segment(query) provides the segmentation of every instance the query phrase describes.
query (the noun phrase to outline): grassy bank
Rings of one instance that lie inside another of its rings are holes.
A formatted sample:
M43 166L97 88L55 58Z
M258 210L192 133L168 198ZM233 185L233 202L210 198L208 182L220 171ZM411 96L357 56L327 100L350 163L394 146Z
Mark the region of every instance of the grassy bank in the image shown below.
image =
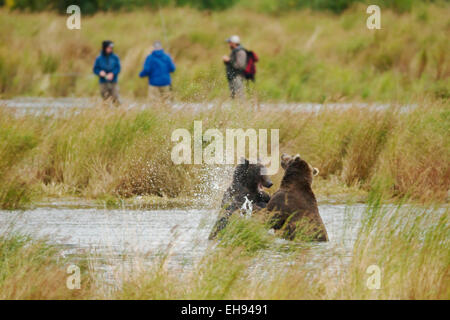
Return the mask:
M66 285L68 260L62 257L59 249L43 240L34 240L30 237L2 230L2 235L0 235L0 299L5 300L30 299L47 299L51 300L56 299L83 299L91 296L92 294L89 277L86 266L79 265L82 270L82 274L85 284L80 290L69 290Z
M450 299L449 263L450 227L448 219L448 208L412 206L388 207L373 201L363 216L360 229L351 257L341 257L339 251L328 248L326 253L320 252L320 248L290 243L280 247L261 225L253 220L237 219L230 224L226 236L219 246L206 252L205 256L191 269L181 272L167 268L167 256L155 261L151 266L141 265L137 257L132 265L126 262L128 271L124 274L119 267L114 279L124 280L122 287L105 291L101 284L95 281L96 275L93 270L82 267L81 290L67 290L66 285L66 265L55 248L42 242L15 236L0 239L0 297L4 299L84 299L101 298L124 299ZM370 275L367 270L372 264L380 268L380 288L375 290L367 286ZM336 243L337 249L342 244Z
M67 17L51 13L22 13L14 11L0 10L0 97L8 97L20 95L41 96L98 96L98 81L92 74L92 66L102 40L111 38L116 44L116 51L121 58L123 70L120 77L122 95L130 97L145 97L147 93L147 81L137 77L153 40L160 38L175 60L178 69L174 76L174 88L177 99L188 101L200 101L225 98L228 94L221 56L229 51L223 39L234 33L240 34L245 47L256 51L260 57L255 88L257 99L264 100L310 101L390 101L413 102L424 97L448 100L450 67L447 53L450 49L447 39L449 8L448 3L439 5L416 5L407 13L399 13L386 8L382 10L382 30L367 30L365 5L356 5L339 16L332 13L305 10L283 11L277 15L260 13L249 4L222 11L199 11L187 8L163 8L161 12L148 10L117 13L101 13L91 16L82 16L82 30L68 30L65 26Z
M203 119L203 129L218 128L224 135L226 128L255 128L280 129L280 151L292 154L299 153L321 172L313 187L320 199L349 193L340 200L349 200L352 194L362 194L365 199L380 196L397 199L409 198L420 201L447 201L450 182L450 141L449 137L450 115L447 103L423 103L406 113L394 108L377 111L355 107L343 110L330 109L319 113L293 113L289 111L267 110L249 114L247 106L217 107L197 113L186 110L175 111L162 106L142 110L122 108L106 109L100 106L61 116L30 115L17 117L10 109L0 108L0 206L8 208L19 207L31 199L74 196L90 199L126 198L138 195L149 195L171 197L192 197L208 203L216 203L230 176L229 172L218 166L194 165L175 165L171 159L171 150L175 144L169 140L174 129L185 128L192 132L194 120ZM276 190L282 176L282 169L274 177L275 186L271 190Z

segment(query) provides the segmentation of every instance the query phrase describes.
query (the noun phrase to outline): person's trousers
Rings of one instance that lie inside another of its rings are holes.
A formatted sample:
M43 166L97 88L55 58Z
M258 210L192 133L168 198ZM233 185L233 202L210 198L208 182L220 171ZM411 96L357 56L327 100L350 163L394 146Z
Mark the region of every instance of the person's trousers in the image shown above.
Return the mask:
M116 83L107 82L105 83L100 83L100 91L102 98L106 101L111 99L113 103L118 104L120 103L119 90L118 84Z
M242 76L238 75L233 78L229 80L229 86L231 94L231 98L235 98L244 99L245 97L245 85L246 79Z
M154 86L150 85L149 88L149 100L153 103L168 103L170 102L172 97L171 90L171 86Z

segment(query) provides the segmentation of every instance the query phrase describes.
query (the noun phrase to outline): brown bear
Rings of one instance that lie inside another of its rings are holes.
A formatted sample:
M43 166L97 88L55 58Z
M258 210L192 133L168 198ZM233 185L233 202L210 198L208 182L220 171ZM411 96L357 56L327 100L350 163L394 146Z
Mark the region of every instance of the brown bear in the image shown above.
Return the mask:
M276 230L279 230L286 239L293 240L299 231L309 240L318 241L328 241L328 236L324 225L319 213L316 199L311 187L313 176L318 175L318 170L312 167L298 155L293 157L285 154L281 155L281 164L285 171L280 188L271 198L267 206L267 210L274 213L269 220L269 226Z
M213 228L208 239L213 239L227 224L230 216L236 211L242 208L247 199L252 202L253 211L258 210L266 207L270 199L269 194L264 191L262 187L270 188L273 184L266 172L265 166L259 161L255 164L250 163L248 159L241 159L241 163L236 166L233 176L233 180L231 185L224 193L221 206L223 210Z

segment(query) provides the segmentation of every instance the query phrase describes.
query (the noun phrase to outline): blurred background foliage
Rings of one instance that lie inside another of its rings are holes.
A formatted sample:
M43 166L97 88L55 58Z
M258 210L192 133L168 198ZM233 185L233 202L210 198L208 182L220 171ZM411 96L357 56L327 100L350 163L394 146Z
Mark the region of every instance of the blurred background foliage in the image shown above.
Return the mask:
M4 5L11 9L28 10L32 11L55 10L64 13L69 5L79 5L83 13L88 14L92 14L100 11L131 10L142 7L156 8L170 6L188 6L199 9L206 10L221 10L229 8L236 5L240 5L266 12L277 12L294 9L311 8L317 10L329 10L338 14L356 2L364 2L369 3L367 0L0 0L0 5ZM448 2L448 0L371 0L370 4L376 4L386 8L391 8L400 12L409 11L415 3L440 2Z

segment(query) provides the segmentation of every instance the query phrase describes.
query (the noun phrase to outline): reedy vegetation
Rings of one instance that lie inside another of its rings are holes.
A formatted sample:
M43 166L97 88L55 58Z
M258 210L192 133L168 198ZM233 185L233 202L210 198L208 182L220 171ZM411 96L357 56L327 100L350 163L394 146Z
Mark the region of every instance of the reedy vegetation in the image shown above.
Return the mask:
M68 290L66 285L67 273L65 267L69 261L62 257L58 248L47 244L45 240L34 240L27 236L5 230L2 233L0 237L0 299L4 300L27 299L82 299L92 295L90 280L90 276L87 272L87 266L82 263L77 263L78 266L82 268L82 274L85 285L79 290Z
M280 152L298 153L321 171L314 188L319 197L338 192L329 188L337 187L340 192L354 192L360 190L372 196L381 195L386 198L409 198L421 201L447 201L450 182L450 141L449 137L450 115L447 103L424 102L405 112L393 106L386 110L372 110L355 107L344 110L331 109L317 113L267 110L248 113L248 105L218 106L213 109L196 113L186 110L175 110L162 106L152 106L145 110L121 108L110 109L99 106L59 116L33 115L17 116L7 108L0 109L0 205L6 208L19 207L32 198L72 196L101 199L110 197L123 198L142 195L197 197L199 193L210 193L205 188L209 180L218 178L205 176L211 169L200 165L175 165L171 159L171 151L175 143L170 141L172 131L178 128L186 128L192 132L194 120L202 119L204 129L217 128L225 134L225 128L255 128L280 129ZM274 178L276 189L282 176L281 168Z
M243 45L259 54L257 82L255 88L257 99L264 100L310 101L316 102L337 101L396 101L407 103L425 97L448 99L450 67L447 53L450 49L446 35L449 31L449 4L429 5L418 3L407 13L400 14L388 9L382 9L382 30L367 30L365 5L356 5L339 16L329 12L302 10L283 11L276 15L258 13L252 8L238 7L222 11L202 11L186 8L163 8L161 12L148 10L117 13L113 12L82 15L82 30L67 30L66 17L49 12L39 13L23 13L15 11L0 10L0 96L7 97L20 95L75 96L98 95L97 79L92 74L93 61L99 53L102 39L115 40L117 54L121 57L123 69L120 78L122 95L130 97L145 97L147 93L147 82L137 76L154 39L162 40L167 50L173 57L178 67L173 79L176 98L186 101L200 101L225 98L228 94L221 56L229 52L225 40L231 33L239 34L243 40Z
M170 159L170 134L176 128L192 128L194 120L203 119L203 128L279 128L281 152L300 154L322 172L313 187L319 197L328 197L337 191L366 193L370 206L365 214L350 262L339 275L326 268L311 268L309 261L314 250L307 246L278 247L263 225L253 220L236 219L229 226L220 247L208 252L202 261L181 278L166 268L164 259L143 273L133 273L121 289L106 294L91 281L96 276L83 267L82 291L66 290L66 260L59 255L59 250L42 241L7 233L0 238L0 299L174 298L207 299L336 299L340 298L450 299L448 207L406 205L396 208L380 206L379 201L387 198L447 202L450 182L450 167L448 88L449 64L447 56L448 6L416 6L406 15L382 10L383 31L373 32L365 29L365 6L356 6L342 15L305 11L269 15L247 11L241 12L241 7L220 12L201 12L185 8L162 10L167 26L167 45L179 67L175 79L176 97L187 101L224 98L227 94L220 57L227 50L222 40L231 33L241 33L246 45L261 55L256 93L260 100L321 101L380 101L417 102L417 108L404 113L394 106L388 110L373 111L356 108L323 112L317 114L270 111L251 113L243 105L221 110L219 102L214 109L196 114L183 110L175 112L160 106L153 106L147 110L95 108L63 116L16 116L8 108L0 108L0 208L23 208L32 198L73 196L102 199L120 198L143 194L174 197L193 197L204 191L203 168L198 166L175 166ZM65 18L52 13L12 13L2 10L0 14L0 93L2 97L21 95L97 95L96 79L88 76L100 41L107 37L115 40L124 68L121 78L123 95L130 97L144 97L147 84L136 76L152 39L159 38L166 41L157 12L105 13L83 18L83 29L75 34L65 29ZM365 269L373 263L382 268L381 290L367 290ZM288 264L257 264L272 250L285 251ZM336 263L337 253L321 260L320 266ZM275 178L274 191L281 180L281 171Z

